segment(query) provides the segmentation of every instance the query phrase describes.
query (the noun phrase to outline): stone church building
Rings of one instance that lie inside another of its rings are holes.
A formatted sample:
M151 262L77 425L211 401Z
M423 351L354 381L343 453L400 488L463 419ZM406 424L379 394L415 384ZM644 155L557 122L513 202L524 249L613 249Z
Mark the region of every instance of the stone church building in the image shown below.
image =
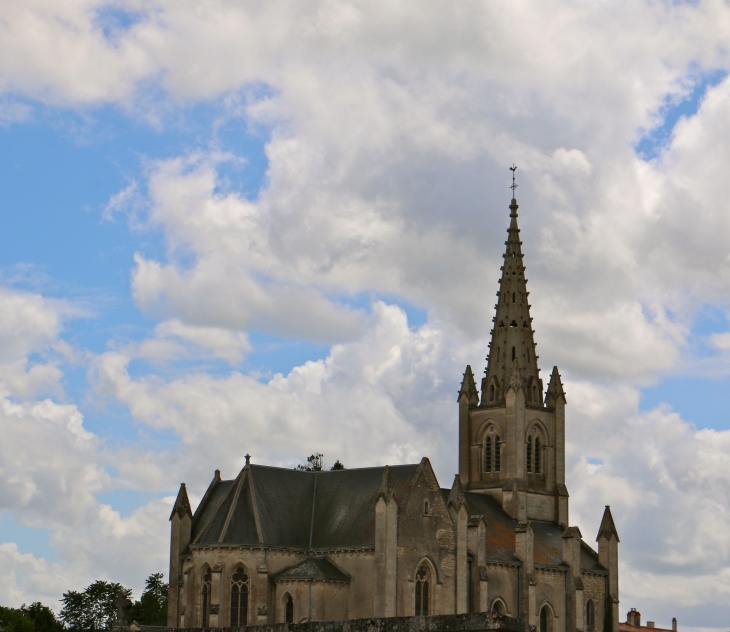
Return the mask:
M545 389L540 379L517 218L518 203L512 198L508 236L485 375L478 390L470 365L466 367L458 396L459 471L450 489L441 488L427 457L416 464L316 472L301 471L251 464L249 458L235 480L222 480L218 470L194 514L182 484L171 517L168 627L233 627L271 623L480 612L493 612L516 618L538 632L618 632L618 535L608 506L598 530L596 552L569 521L569 497L565 482L565 392L556 366Z

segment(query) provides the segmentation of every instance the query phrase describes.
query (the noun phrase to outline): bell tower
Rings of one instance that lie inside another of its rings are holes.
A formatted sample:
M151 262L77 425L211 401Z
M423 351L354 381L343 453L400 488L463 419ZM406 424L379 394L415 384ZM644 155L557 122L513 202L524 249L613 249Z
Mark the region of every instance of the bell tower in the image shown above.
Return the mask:
M558 370L554 367L546 393L540 377L528 297L526 273L518 223L518 201L513 197L510 204L510 221L498 290L486 368L478 392L471 367L467 366L459 393L459 472L466 490L492 494L506 510L516 520L545 520L568 526L568 494L565 484L565 395Z

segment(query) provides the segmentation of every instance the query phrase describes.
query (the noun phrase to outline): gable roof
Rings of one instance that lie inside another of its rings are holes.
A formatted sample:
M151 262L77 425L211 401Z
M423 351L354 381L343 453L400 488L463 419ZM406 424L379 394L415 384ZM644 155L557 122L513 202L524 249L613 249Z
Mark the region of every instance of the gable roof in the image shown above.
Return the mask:
M306 549L374 547L375 539L375 508L385 467L381 467L315 472L302 471L250 464L244 467L234 481L214 481L194 517L191 545L266 545ZM405 499L411 482L421 464L389 466L397 499Z
M337 566L328 557L318 557L312 556L295 565L287 568L272 576L273 581L292 580L315 580L338 581L350 582L353 578Z

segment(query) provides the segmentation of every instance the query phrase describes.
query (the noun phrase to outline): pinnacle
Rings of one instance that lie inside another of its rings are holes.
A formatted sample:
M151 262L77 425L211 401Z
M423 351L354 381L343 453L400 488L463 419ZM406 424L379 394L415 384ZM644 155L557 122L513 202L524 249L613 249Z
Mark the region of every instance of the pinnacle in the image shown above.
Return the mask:
M478 405L478 394L472 370L470 365L467 365L463 378L457 401L461 400L462 396L466 396L470 406L474 406Z
M451 504L458 510L465 501L464 491L460 475L456 473L452 487L450 491L448 499L448 503Z
M379 489L378 498L382 496L387 503L395 496L395 487L389 466L386 465L383 472Z
M604 513L599 530L596 541L598 541L603 538L610 540L612 536L615 536L617 542L620 542L615 524L613 520L609 505L606 505Z
M185 483L182 483L175 502L170 517L172 521L176 514L180 517L182 517L186 514L192 516L189 499L188 498Z

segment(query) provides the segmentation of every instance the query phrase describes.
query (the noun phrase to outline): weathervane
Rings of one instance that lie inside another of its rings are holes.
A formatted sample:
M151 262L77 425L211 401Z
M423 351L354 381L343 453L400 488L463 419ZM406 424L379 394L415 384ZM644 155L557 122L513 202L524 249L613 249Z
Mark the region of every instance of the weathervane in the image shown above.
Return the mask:
M508 188L511 188L513 192L513 199L515 196L515 190L518 186L515 182L515 173L517 169L513 162L513 166L509 168L512 172L512 185Z

